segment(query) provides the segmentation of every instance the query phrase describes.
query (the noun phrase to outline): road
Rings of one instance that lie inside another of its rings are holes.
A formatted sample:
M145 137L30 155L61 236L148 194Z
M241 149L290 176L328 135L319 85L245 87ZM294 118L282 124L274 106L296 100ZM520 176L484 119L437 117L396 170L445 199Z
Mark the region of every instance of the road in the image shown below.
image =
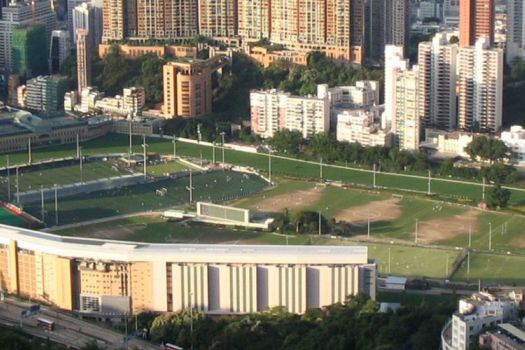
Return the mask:
M43 307L41 312L22 320L22 330L27 333L33 336L45 339L49 338L50 340L67 346L73 348L78 348L90 342L95 341L104 346L109 350L125 349L124 338L123 334L103 326L81 320L65 313L53 311ZM0 303L0 324L10 327L15 327L20 325L20 316L22 311L28 309L31 303L16 301L7 297L6 300ZM159 346L137 339L129 339L128 344L128 349L154 350L158 350ZM40 317L55 322L55 331L48 331L37 327L37 318Z

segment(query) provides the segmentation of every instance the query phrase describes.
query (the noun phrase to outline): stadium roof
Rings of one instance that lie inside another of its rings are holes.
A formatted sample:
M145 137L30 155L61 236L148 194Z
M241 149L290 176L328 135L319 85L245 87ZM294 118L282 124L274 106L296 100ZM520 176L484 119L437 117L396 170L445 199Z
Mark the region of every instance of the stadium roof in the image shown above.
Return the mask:
M301 246L293 245L289 246L281 245L234 245L212 244L153 244L84 238L67 237L4 225L0 225L0 244L7 244L11 241L16 241L19 248L44 253L62 256L102 260L127 261L156 261L210 263L216 263L303 264L307 265L324 264L368 264L368 251L366 246L315 246L309 245Z

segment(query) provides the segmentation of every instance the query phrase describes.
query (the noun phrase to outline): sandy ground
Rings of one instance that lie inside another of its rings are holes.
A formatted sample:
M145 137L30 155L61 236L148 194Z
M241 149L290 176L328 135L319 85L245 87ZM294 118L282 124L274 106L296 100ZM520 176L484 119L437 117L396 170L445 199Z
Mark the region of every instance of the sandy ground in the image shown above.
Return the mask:
M257 212L283 212L286 208L290 210L299 210L304 208L310 206L320 200L324 187L317 186L311 189L290 193L283 194L261 200L254 208Z
M522 248L525 247L525 234L523 234L523 235L512 240L512 245L514 245Z
M341 211L334 216L337 221L343 221L355 225L363 225L367 224L369 217L371 223L381 221L391 221L399 218L402 212L399 204L401 199L395 198L384 200L376 201L360 206L348 208Z
M476 232L476 228L477 219L481 212L477 210L470 210L464 214L455 216L421 222L418 227L418 241L425 243L432 243L438 241L451 239L459 235L468 235L470 225L472 229L472 232Z

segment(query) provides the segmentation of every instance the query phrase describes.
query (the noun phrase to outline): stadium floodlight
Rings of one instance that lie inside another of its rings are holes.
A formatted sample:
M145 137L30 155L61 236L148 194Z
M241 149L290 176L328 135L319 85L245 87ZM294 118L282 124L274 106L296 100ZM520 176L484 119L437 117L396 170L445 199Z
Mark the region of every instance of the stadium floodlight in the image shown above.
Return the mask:
M323 180L323 160L321 156L319 164L320 168L320 182L324 181Z
M177 152L176 147L176 142L177 142L175 134L174 133L172 141L173 145L173 155L174 159L177 157L176 150Z
M16 199L17 203L20 203L19 196L19 168L17 165L16 170Z
M428 173L428 188L427 193L430 197L431 193L431 171L429 168Z
M9 155L6 155L7 171L7 184L8 200L11 201L11 194L10 177L10 162Z
M216 161L215 154L215 148L216 144L214 140L212 143L212 162L215 166Z
M146 137L144 133L143 136L143 146L142 144L143 150L143 167L144 177L146 180L147 172L147 150Z
M80 173L80 182L82 185L83 181L83 163L82 150L83 149L79 148L79 157Z
M31 139L29 136L28 141L28 164L31 164L32 162L31 144Z
M485 199L485 191L486 181L485 177L483 177L482 182L482 201L486 200Z
M55 225L58 226L58 201L57 188L57 184L54 184L55 206Z
M189 192L189 200L191 204L193 201L193 192L194 188L192 184L192 169L190 166L189 173L189 186L186 186L186 188Z
M376 165L374 162L373 167L373 187L375 190L376 186Z
M271 159L271 150L269 150L268 153L268 163L269 161L268 166L269 180L270 184L272 182L271 177L272 179L272 175L271 172L272 174Z
M224 151L225 143L225 133L224 131L219 134L222 136L222 163L224 166L225 162L225 149Z
M370 240L370 217L368 217L367 228L367 232L368 240Z
M391 272L391 247L389 247L388 250L388 274L392 273Z
M44 192L43 185L41 185L41 214L42 222L46 221L45 220L44 205Z
M76 151L77 157L78 159L80 157L79 146L80 148L79 143L79 135L77 132L76 137Z
M132 142L133 144L132 135L132 122L130 118L129 123L129 143L128 158L131 159L132 151L132 146L133 148Z
M197 128L198 142L199 144L202 140L202 136L201 129L202 124L200 122L198 125L197 123Z
M489 223L489 251L493 250L492 249L492 225L490 221Z

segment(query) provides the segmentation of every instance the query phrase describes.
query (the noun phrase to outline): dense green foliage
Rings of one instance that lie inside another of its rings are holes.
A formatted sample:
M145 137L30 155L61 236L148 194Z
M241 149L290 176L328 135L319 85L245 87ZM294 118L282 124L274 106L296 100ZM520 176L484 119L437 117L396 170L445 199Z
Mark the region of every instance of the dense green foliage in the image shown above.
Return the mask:
M60 350L65 348L52 343L48 341L42 340L36 338L28 337L27 335L17 331L8 330L0 327L0 349L5 350Z
M508 127L512 125L525 125L525 101L522 96L525 96L525 62L522 58L517 58L512 67L506 76L505 81L503 97L503 124Z
M440 339L440 332L455 307L451 304L422 304L417 307L403 307L395 313L376 313L377 304L361 296L349 299L346 305L337 304L323 309L310 309L303 315L289 314L281 308L276 308L264 313L218 318L213 318L193 312L193 335L190 329L191 317L189 311L158 316L151 324L151 339L157 342L167 342L187 348L202 349L326 349L392 350L397 349L415 350L438 349Z
M491 188L488 194L487 200L487 204L489 208L493 209L502 208L506 207L511 196L510 190L502 188L501 185L498 184Z
M510 157L510 149L505 145L503 141L491 138L484 136L476 136L473 140L465 149L473 161L479 159L493 163L497 161L502 161Z

